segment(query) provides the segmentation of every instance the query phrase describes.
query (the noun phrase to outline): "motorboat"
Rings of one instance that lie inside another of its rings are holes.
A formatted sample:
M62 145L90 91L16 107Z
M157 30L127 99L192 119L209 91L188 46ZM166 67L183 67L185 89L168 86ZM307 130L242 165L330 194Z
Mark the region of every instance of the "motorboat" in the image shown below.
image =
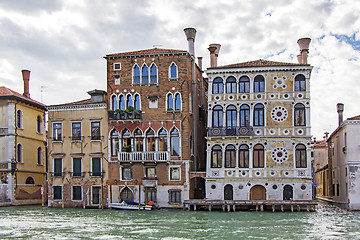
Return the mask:
M114 209L125 210L152 210L152 206L148 205L140 204L139 206L139 203L127 200L125 200L119 203L109 203L109 207Z

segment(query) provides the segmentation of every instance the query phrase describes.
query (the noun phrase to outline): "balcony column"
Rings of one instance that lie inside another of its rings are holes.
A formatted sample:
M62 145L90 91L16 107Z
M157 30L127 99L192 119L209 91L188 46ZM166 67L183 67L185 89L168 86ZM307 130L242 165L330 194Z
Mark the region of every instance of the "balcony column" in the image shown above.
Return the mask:
M212 147L208 146L206 152L206 159L207 157L206 166L207 164L206 168L206 172L208 178L209 177L211 166L211 148Z
M250 105L250 109L249 116L250 114L249 119L249 126L253 126L253 116L254 106Z
M208 109L208 127L213 127L212 122L212 117L213 119L212 113L213 115L213 110L212 109Z
M249 169L253 169L253 146L250 146L249 149ZM252 173L253 172L249 171L249 177L252 177Z
M224 149L222 146L222 169L226 168L225 167L225 156L226 146L224 146Z
M239 161L239 149L240 148L236 147L236 163L235 167L238 168L239 168L239 163L238 165ZM236 177L238 177L238 171L236 171Z
M224 106L223 117L223 126L221 126L225 128L227 124L226 121L226 109Z

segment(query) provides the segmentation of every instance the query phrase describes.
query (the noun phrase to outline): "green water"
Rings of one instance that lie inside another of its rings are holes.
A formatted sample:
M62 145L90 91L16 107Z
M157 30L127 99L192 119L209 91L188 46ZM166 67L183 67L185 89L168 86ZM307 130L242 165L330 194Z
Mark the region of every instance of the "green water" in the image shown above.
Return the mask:
M131 211L88 209L67 209L45 208L37 206L28 206L24 207L0 207L0 239L7 239L11 238L20 239L223 239L344 239L360 239L360 212L347 212L337 208L321 206L314 212L284 212L225 212L215 211L211 212L203 211L162 210L152 211Z

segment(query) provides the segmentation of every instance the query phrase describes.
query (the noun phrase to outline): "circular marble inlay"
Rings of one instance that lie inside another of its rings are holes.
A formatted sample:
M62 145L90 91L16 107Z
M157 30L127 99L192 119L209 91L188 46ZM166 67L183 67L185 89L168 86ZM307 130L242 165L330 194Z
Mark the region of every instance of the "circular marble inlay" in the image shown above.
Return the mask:
M285 120L286 120L287 116L288 116L288 112L287 112L286 108L285 108L281 106L278 106L274 107L271 111L271 116L273 120L277 122L281 122Z
M282 163L288 159L288 154L287 150L281 147L278 147L274 149L273 150L271 154L272 159L276 162L278 163Z

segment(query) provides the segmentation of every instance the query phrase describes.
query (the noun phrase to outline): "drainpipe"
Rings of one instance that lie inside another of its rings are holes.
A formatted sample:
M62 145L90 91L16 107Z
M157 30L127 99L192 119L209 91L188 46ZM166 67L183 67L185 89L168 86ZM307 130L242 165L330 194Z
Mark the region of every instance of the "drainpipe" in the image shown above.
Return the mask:
M197 127L198 113L197 92L196 80L195 67L195 54L194 45L196 33L196 29L192 28L185 28L184 31L188 41L188 49L191 56L192 70L192 107L193 117L193 141L194 157L194 161L193 166L196 166L196 163L198 159L197 136L198 126Z

